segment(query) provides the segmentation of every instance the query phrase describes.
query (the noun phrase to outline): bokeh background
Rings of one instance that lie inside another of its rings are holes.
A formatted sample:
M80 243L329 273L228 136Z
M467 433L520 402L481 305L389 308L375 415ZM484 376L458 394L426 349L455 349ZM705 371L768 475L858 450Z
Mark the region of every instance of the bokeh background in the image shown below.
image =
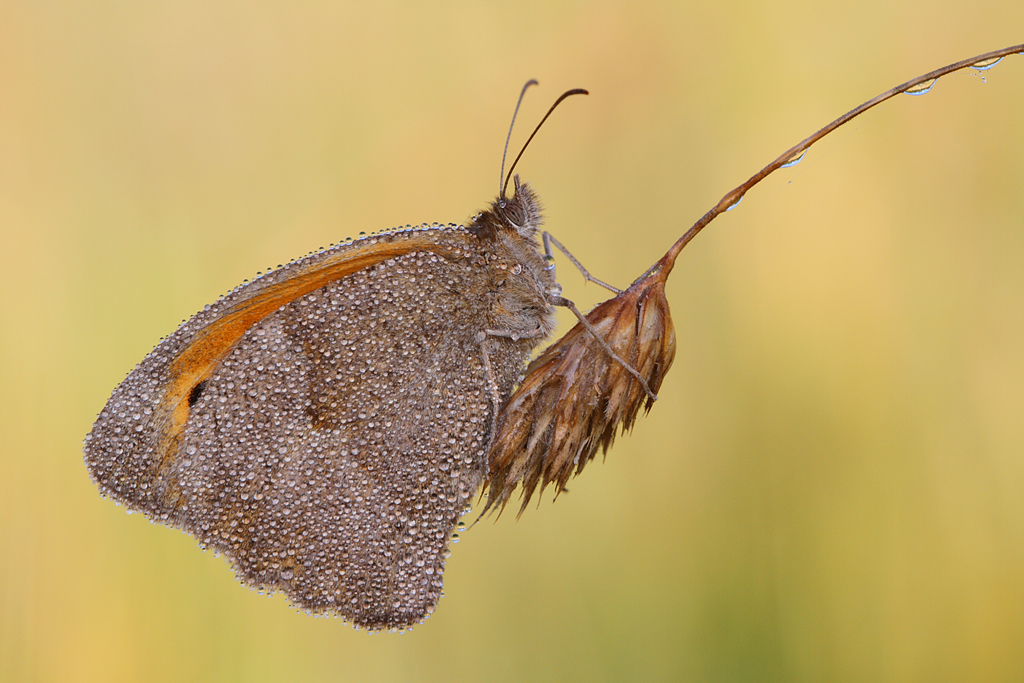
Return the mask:
M520 142L559 92L582 85L593 95L567 101L530 148L519 169L545 200L549 227L596 275L625 286L728 190L827 121L893 85L941 65L1024 40L1024 5L1017 0L812 2L519 2L512 3L0 2L0 680L7 681L543 681L1024 681L1024 57L1014 55L989 72L954 74L923 97L900 96L823 141L797 166L766 181L688 247L668 284L679 340L677 359L653 412L554 503L472 527L454 548L438 613L409 633L366 635L337 620L314 618L237 585L224 559L196 550L195 541L100 499L81 461L80 442L115 385L177 323L254 273L356 233L423 221L463 221L496 194L501 149L518 88L535 76L514 139ZM603 293L561 265L566 293L589 308Z

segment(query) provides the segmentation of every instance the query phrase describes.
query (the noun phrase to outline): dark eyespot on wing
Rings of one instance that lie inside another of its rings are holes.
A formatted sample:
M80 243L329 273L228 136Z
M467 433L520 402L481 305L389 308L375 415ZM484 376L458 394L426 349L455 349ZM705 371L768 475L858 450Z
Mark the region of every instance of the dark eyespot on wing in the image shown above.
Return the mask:
M188 404L190 408L194 406L201 396L207 386L208 380L203 380L195 385L190 392L188 396Z

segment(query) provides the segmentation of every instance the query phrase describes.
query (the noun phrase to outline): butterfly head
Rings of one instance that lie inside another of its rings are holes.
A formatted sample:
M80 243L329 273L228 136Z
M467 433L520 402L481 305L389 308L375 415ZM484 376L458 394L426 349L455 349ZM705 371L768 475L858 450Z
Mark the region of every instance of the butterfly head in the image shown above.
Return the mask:
M514 194L510 197L500 196L493 202L488 210L480 212L472 220L468 228L479 234L489 234L494 235L510 231L525 239L533 239L542 224L542 208L536 194L528 184L520 181L517 174L514 178Z

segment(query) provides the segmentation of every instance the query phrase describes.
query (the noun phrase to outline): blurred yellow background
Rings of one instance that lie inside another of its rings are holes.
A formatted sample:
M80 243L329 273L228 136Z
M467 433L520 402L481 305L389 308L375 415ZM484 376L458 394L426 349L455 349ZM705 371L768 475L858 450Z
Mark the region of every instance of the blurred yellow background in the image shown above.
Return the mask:
M446 594L433 618L404 635L365 635L336 620L313 618L238 585L224 560L196 550L195 541L100 499L81 461L81 441L115 385L176 324L256 272L351 235L410 223L464 221L496 194L501 150L516 95L526 78L541 80L523 105L515 148L560 91L586 86L592 95L566 101L535 141L518 169L545 201L549 228L600 278L627 285L727 191L819 126L896 83L956 60L1024 41L1024 2L889 0L844 4L722 2L234 3L6 2L0 5L0 434L0 681L543 681L1024 681L1024 56L1011 56L990 72L951 75L924 97L900 96L824 140L798 166L770 178L688 247L668 284L680 349L654 411L556 501L463 532L446 571ZM604 297L565 263L558 272L568 295L587 308Z

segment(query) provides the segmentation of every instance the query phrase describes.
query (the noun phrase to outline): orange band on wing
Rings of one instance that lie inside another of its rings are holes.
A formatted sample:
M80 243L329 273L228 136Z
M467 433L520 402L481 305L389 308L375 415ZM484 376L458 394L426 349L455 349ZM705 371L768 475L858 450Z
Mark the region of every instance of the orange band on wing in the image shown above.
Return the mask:
M170 364L168 384L161 403L165 417L160 437L161 460L172 453L189 414L188 395L197 384L210 376L219 362L250 327L283 306L332 282L392 258L416 251L430 251L443 255L452 253L453 248L430 239L423 234L396 241L374 244L343 250L282 281L266 287L245 300L236 303L195 335L192 341Z

